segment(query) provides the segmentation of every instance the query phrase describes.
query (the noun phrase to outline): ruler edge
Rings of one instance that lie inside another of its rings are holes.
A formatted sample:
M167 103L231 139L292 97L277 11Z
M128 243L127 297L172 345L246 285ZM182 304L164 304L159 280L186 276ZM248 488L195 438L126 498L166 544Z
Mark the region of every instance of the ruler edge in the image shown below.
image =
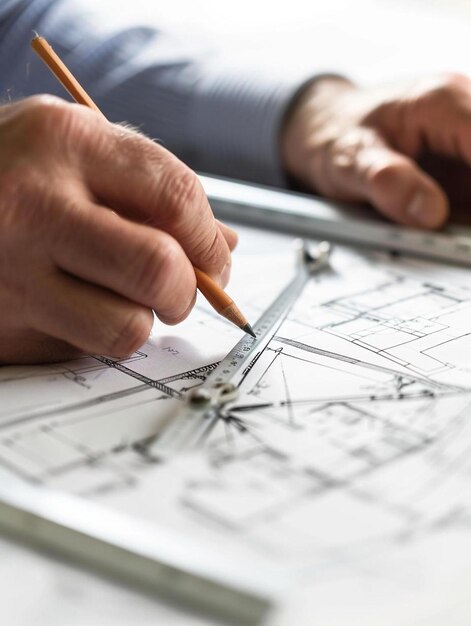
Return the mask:
M374 251L394 253L435 262L467 267L471 267L471 228L469 234L457 234L454 227L440 231L427 231L404 226L385 221L378 216L372 215L368 217L364 208L332 201L317 196L304 194L228 179L199 175L200 179L207 195L216 217L249 226L277 232L316 239L325 239L358 248L366 248ZM460 240L459 244L468 248L465 257L453 256L440 250L440 243L450 243L454 237ZM421 239L428 242L432 249L415 248L414 243ZM338 228L343 223L345 232L339 234Z
M164 543L168 538L188 545L190 549L200 545L196 539L189 539L181 533L169 533L155 522L143 522L140 518L125 514L108 507L65 492L61 492L37 485L31 485L15 479L11 484L0 480L0 528L3 535L52 555L60 556L112 579L129 584L138 591L157 594L156 600L165 599L180 603L188 609L195 609L218 617L237 619L241 624L254 626L260 623L268 612L273 609L280 594L280 584L254 584L254 569L244 582L235 573L233 567L225 563L221 555L212 556L210 566L203 566L203 560L190 566L182 565L177 549L175 557ZM136 546L136 528L143 531L150 544L146 549ZM107 538L103 528L103 520L115 525ZM152 542L157 529L158 538Z
M186 403L179 407L155 441L148 449L157 458L171 458L174 454L189 448L177 446L167 444L167 438L172 442L173 431L178 431L177 419L185 412L197 422L195 426L197 442L201 441L204 433L213 429L218 420L217 416L213 415L209 418L204 416L204 410L194 410ZM285 321L290 310L300 296L311 276L306 266L301 265L298 259L298 265L291 280L284 285L267 308L262 313L253 326L256 329L267 314L268 309L271 309L282 297L287 291L295 291L295 296L288 306L284 308L281 316L264 333L256 342L252 344L252 348L260 348L260 352L256 352L249 364L262 352L266 349L273 337L271 333L272 329L278 330ZM208 376L199 388L211 387L211 383L217 379L217 374L224 366L224 362L232 356L240 345L252 340L245 334L228 352L212 372ZM234 376L240 375L240 379L236 385L237 389L243 381L245 358L234 371ZM247 356L251 356L253 351L251 349ZM299 282L300 286L295 285Z

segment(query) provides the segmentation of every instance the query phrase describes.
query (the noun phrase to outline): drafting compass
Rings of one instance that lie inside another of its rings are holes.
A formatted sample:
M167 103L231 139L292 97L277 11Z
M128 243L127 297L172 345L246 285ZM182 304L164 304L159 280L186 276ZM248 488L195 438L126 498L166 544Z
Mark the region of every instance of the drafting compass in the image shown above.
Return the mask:
M10 473L0 468L0 530L65 555L96 568L157 591L170 597L236 620L238 624L258 624L285 587L285 583L263 559L228 558L216 550L210 540L193 539L186 533L177 533L163 525L148 522L85 499L27 483L22 479L14 479ZM311 276L328 266L331 246L324 241L311 250L306 243L299 247L297 270L293 278L254 325L256 340L246 334L211 373L203 384L188 394L184 403L176 399L168 403L170 411L178 407L160 436L148 447L148 452L157 459L170 457L178 451L197 446L218 422L237 409L244 410L242 406L236 406L240 386L275 334Z
M328 266L332 247L330 243L324 241L313 248L305 242L300 242L298 246L297 270L294 277L260 317L254 326L255 339L247 334L237 343L210 374L202 385L190 392L187 397L185 406L174 416L157 440L151 446L152 455L167 456L180 450L195 446L208 434L218 420L227 416L227 408L237 400L240 386L248 373L254 365L286 317L294 303L311 277Z

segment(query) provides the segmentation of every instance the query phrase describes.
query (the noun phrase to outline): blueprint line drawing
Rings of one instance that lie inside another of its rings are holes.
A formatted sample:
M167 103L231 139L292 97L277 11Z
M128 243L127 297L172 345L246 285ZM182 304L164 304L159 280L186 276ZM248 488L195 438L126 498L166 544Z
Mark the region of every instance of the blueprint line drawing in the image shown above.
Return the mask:
M372 254L360 254L342 247L334 253L331 271L313 278L264 349L245 370L237 401L228 407L200 447L164 461L152 454L152 445L191 389L201 385L235 344L239 335L200 303L192 318L171 334L160 327L143 348L127 360L87 357L65 364L35 368L3 368L0 372L0 465L25 480L97 500L115 508L198 538L213 541L227 552L264 560L294 584L334 585L336 581L370 579L401 587L404 580L419 579L426 595L437 582L427 579L424 557L418 549L445 536L451 547L471 534L471 349L471 290L466 270ZM253 318L259 315L282 287L279 269L264 290L257 284L250 293L242 271L236 298ZM447 572L471 568L471 560L464 551L449 548ZM288 262L266 254L266 267ZM254 260L250 256L244 270L249 277Z

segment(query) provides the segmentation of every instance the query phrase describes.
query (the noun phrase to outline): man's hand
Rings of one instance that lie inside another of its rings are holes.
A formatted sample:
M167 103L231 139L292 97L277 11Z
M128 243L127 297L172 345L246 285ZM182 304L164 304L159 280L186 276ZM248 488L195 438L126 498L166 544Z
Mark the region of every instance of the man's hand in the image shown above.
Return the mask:
M407 87L363 90L340 78L320 78L306 89L292 107L285 124L282 136L282 155L286 169L300 184L331 198L352 201L368 201L384 215L400 223L417 227L436 228L442 225L448 216L450 201L466 204L471 195L471 80L461 75L449 75L434 79L417 82Z
M195 301L196 282L192 264L204 270L223 285L228 281L230 267L230 251L236 244L236 234L215 220L196 175L161 146L134 132L109 123L83 106L68 104L57 98L42 95L0 108L0 363L58 360L83 352L121 357L129 355L147 339L153 320L152 310L166 323L175 324L187 316Z

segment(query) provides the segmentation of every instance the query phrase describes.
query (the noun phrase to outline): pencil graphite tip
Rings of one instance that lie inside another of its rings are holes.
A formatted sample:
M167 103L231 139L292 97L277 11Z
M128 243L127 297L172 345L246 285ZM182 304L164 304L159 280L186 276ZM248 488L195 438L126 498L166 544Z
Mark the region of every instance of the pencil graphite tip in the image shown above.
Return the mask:
M246 333L250 335L254 338L256 338L256 335L253 329L250 324L246 323L248 324L244 325L243 329Z

